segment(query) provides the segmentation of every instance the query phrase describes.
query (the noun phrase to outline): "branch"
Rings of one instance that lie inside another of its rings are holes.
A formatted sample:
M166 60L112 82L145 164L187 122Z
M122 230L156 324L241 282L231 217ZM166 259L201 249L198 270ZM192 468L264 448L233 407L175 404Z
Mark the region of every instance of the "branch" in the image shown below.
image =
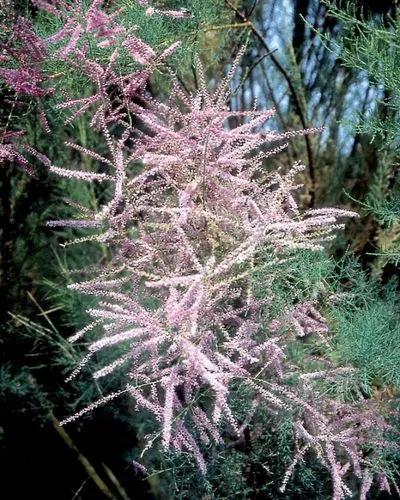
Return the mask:
M103 463L102 464L102 465L108 477L112 483L113 483L117 490L123 500L130 500L130 498L127 494L125 490L118 480L114 473L110 470L110 468Z
M303 128L305 129L309 128L302 108L300 99L297 93L293 83L290 77L285 69L273 53L261 33L250 19L233 5L230 0L225 0L226 5L233 11L235 15L241 22L246 23L248 27L256 38L269 54L272 61L287 83L287 84L292 95L296 111L300 119ZM306 134L304 137L306 145L309 167L309 174L311 182L311 185L309 189L310 199L310 206L314 206L315 196L315 186L316 182L315 177L315 165L313 152L310 137Z
M89 476L93 481L104 496L112 500L116 500L116 496L113 494L109 488L101 478L93 466L89 461L80 451L64 428L60 426L60 423L51 412L49 416L53 426L56 431L60 436L68 447L75 452L78 460L82 465L86 471Z
M235 23L220 25L206 27L204 30L205 32L218 30L225 29L230 29L245 28L250 27L251 23L247 22L241 22L239 23Z

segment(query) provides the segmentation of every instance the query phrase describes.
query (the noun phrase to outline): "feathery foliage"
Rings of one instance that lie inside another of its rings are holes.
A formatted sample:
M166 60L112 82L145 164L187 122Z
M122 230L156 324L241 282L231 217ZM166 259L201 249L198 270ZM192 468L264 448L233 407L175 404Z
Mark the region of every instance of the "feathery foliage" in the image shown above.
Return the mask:
M328 281L334 264L319 253L343 226L339 219L357 214L334 208L298 209L296 175L305 168L297 162L289 171L267 169L270 157L285 148L287 139L316 131L274 132L265 124L276 111L230 110L231 81L242 53L221 83L209 82L200 61L196 60L195 92L185 86L173 70L182 44L174 39L173 25L180 19L188 23L182 38L198 51L195 35L208 22L205 8L193 0L193 13L181 9L179 5L153 7L146 0L122 5L122 11L102 7L102 2L34 1L43 12L38 18L44 30L40 35L26 22L16 33L16 46L8 46L1 78L15 93L35 102L45 131L51 128L42 102L61 112L68 134L79 138L66 141L72 161L62 162L58 151L38 151L24 143L24 151L72 185L79 198L67 202L74 210L47 223L73 237L69 244L97 243L99 249L88 256L95 264L75 274L82 278L68 287L89 296L88 314L92 320L72 334L71 343L91 337L86 354L67 378L71 381L88 368L93 371L94 389L102 396L63 420L63 426L122 394L132 395L148 432L136 467L143 472L147 451L163 445L165 461L173 463L175 481L192 466L192 458L206 478L196 478L205 494L230 495L236 487L245 495L246 487L239 463L240 452L229 452L229 443L255 441L245 460L259 476L260 455L278 447L281 461L273 467L281 476L280 491L285 496L297 491L288 484L300 463L302 493L311 487L325 498L325 486L317 487L315 471L330 478L333 499L352 495L355 484L364 499L375 481L380 492L397 486L385 454L396 448L387 438L392 430L372 398L365 400L355 377L352 398L338 396L325 388L350 379L350 362L387 384L397 384L393 369L382 372L357 343L363 326L367 345L376 323L361 321L384 309L388 322L382 328L386 335L396 320L396 303L359 307L350 319L337 307L338 338L333 344L323 312L329 313L330 302L340 304L341 288L331 290ZM238 485L217 481L222 473L221 456L230 461L241 476ZM2 155L6 160L24 164L25 158L8 140L7 129L2 134ZM157 100L151 92L153 74L167 75L171 83ZM74 352L53 327L56 348L69 353L64 368L71 366ZM28 61L18 55L19 43L30 38L37 54ZM29 330L40 334L41 328L20 315L14 318ZM49 76L51 67L63 73L57 89ZM65 74L74 82L60 99ZM78 324L72 301L66 316ZM145 28L142 32L131 27L134 18ZM264 466L267 477L275 477L268 464ZM151 28L153 18L157 31L153 40ZM190 490L181 482L180 494ZM340 334L346 330L352 334L343 339ZM82 401L91 397L85 390ZM168 38L156 38L168 31ZM272 424L274 432L264 430Z

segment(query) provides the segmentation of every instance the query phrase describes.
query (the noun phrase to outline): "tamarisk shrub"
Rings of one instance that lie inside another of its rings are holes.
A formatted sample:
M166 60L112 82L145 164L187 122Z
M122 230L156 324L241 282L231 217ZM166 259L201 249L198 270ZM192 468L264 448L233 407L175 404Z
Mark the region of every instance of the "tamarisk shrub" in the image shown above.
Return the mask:
M202 451L205 445L223 443L227 434L241 436L259 406L273 412L289 412L292 416L297 449L281 484L283 492L297 464L309 450L331 471L334 499L338 500L352 494L345 480L353 473L361 483L361 498L365 498L374 477L371 458L363 453L364 444L377 449L386 445L383 435L388 426L370 405L362 401L352 404L334 402L316 391L313 381L334 375L336 369L308 374L298 370L297 380L293 381L293 364L287 363L287 343L293 337L316 335L328 343L328 326L313 302L299 303L268 323L261 320L275 298L257 299L252 294L252 272L261 262L261 250L269 247L271 259L261 264L272 272L299 250L320 251L343 225L339 220L356 214L331 207L300 211L295 200L296 175L306 168L298 162L288 172L267 170L265 161L285 147L284 141L297 133L268 131L264 123L274 115L274 110L231 111L228 106L231 80L240 59L240 53L227 76L213 91L208 90L202 65L197 61L199 89L188 95L173 75L170 97L161 103L146 92L145 84L151 74L179 45L175 44L159 55L139 38L125 31L101 10L101 2L92 2L91 14L82 21L81 11L61 1L53 3L36 0L37 5L65 18L65 27L47 42L65 42L58 54L92 80L97 90L94 95L67 101L58 106L71 111L67 124L86 112L92 112L91 124L100 134L108 152L103 155L71 142L67 145L99 163L99 171L76 170L58 166L40 155L50 171L67 178L110 184L109 198L96 210L78 206L76 219L51 221L48 225L90 230L92 234L74 241L93 240L108 246L113 256L110 263L102 267L95 278L71 285L71 289L99 297L98 306L87 311L92 321L70 339L72 343L93 331L102 333L89 343L88 353L67 380L75 378L93 356L101 361L103 353L115 352L114 360L105 364L92 375L97 381L118 370L126 374L127 386L62 421L65 425L121 394L130 393L139 411L148 411L159 427L159 434L149 436L149 447L159 438L165 450L191 453L204 474L208 468ZM116 45L107 65L91 59L84 45L78 45L83 34L94 29L102 47ZM249 394L249 416L239 421L230 403L231 392L245 387ZM123 46L141 67L124 77L115 69ZM389 487L382 470L378 484Z

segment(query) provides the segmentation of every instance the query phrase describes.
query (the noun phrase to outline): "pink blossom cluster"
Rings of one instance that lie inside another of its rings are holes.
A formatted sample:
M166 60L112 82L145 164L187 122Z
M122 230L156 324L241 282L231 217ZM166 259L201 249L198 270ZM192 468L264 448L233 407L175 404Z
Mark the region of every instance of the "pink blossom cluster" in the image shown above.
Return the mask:
M175 81L169 102L158 102L147 95L145 106L131 102L130 107L147 131L134 138L128 126L121 139L113 140L103 117L103 131L110 148L110 158L97 159L110 167L106 173L91 173L62 170L62 175L90 180L114 180L114 196L95 215L63 223L68 226L100 228L96 238L116 248L112 267L99 278L71 286L75 290L99 296L103 302L88 312L93 321L85 331L75 334L74 341L94 326L103 325L104 336L89 345L89 352L69 378L75 377L90 359L104 351L121 347L118 357L94 373L96 380L124 367L130 380L127 390L135 399L138 409L149 411L160 426L160 437L164 448L192 453L202 471L207 471L201 448L204 443L222 443L227 428L236 436L243 432L243 422L238 420L230 404L231 387L235 381L252 390L257 405L265 405L272 411L296 411L295 426L298 450L282 484L283 491L296 463L312 448L331 471L335 498L342 498L350 492L344 480L351 467L361 481L367 481L363 471L365 463L360 450L363 435L384 427L373 412L323 399L315 406L315 395L308 384L291 389L285 382L287 368L285 362L286 330L297 336L316 334L325 337L329 328L312 303L299 304L266 326L259 323L260 309L270 304L253 299L251 274L263 248L279 249L269 264L272 268L283 265L286 257L299 249L319 250L341 225L338 218L355 215L339 209L317 209L300 213L294 197L295 177L304 167L296 165L287 173L266 171L265 160L280 149L288 134L269 131L263 126L274 111L231 112L226 104L229 91L229 77L213 92L208 92L204 83L194 95L187 95ZM143 306L149 296L157 302L156 309ZM235 129L227 126L231 117L242 121ZM143 169L136 175L129 174L139 161ZM65 423L79 417L80 413L67 418ZM84 151L95 159L97 153Z
M42 69L42 64L48 56L45 44L35 32L32 23L23 17L18 17L10 22L0 24L0 30L7 38L6 42L2 41L0 44L0 78L8 88L12 89L15 95L12 105L12 110L17 105L27 106L19 99L27 98L35 102L38 110L39 120L45 131L49 132L49 125L43 108L42 99L46 96L52 93L52 88L47 83L47 79ZM10 131L5 130L6 134Z
M78 47L83 51L86 49L84 40L85 34L91 34L97 39L99 47L106 47L115 44L119 35L124 33L124 28L117 23L115 19L121 11L116 11L111 14L105 12L102 8L105 0L93 0L88 6L81 0L70 2L63 0L52 1L40 0L33 0L33 3L39 8L55 16L61 20L63 24L62 28L55 33L46 40L47 43L64 43L57 53L61 57L66 57L71 54L75 53ZM82 46L77 45L82 41Z
M43 69L43 64L49 59L66 61L74 68L84 72L93 82L98 92L90 97L72 99L59 104L58 109L71 108L76 109L67 122L72 121L88 110L101 104L104 114L104 107L107 103L111 115L105 119L112 123L126 116L122 111L128 109L127 99L131 99L145 86L152 71L179 48L180 43L174 43L157 56L154 50L133 34L135 26L128 30L116 20L123 9L118 9L110 13L108 8L104 9L104 0L95 0L89 3L78 0L72 2L65 0L33 0L33 4L38 8L56 17L62 24L62 28L45 39L38 36L31 22L24 17L11 14L7 24L1 24L0 28L8 35L7 40L0 43L0 80L15 93L11 115L16 105L27 105L18 100L23 97L33 99L36 105L40 123L46 132L50 132L50 127L44 109L44 97L54 93L51 75L47 75ZM14 140L12 144L4 138L22 136L24 131L8 131L8 122L6 129L2 132L1 145L2 150L1 159L21 165L28 165L27 160L17 151ZM96 40L99 48L116 47L106 67L88 56L87 36ZM133 61L142 65L142 69L123 75L115 71L115 65L122 50L127 50ZM116 104L118 97L112 102L106 97L110 87L119 87L121 100ZM93 112L92 125L97 125L98 114ZM165 12L157 10L158 14L174 16L172 11Z
M9 86L19 95L26 95L36 97L43 97L47 92L43 85L44 77L39 65L45 60L47 54L44 42L37 36L30 21L22 17L18 17L11 27L5 25L0 27L10 36L7 42L0 44L1 54L0 64L5 67L0 67L0 76L5 82ZM15 63L18 67L6 67L11 63Z

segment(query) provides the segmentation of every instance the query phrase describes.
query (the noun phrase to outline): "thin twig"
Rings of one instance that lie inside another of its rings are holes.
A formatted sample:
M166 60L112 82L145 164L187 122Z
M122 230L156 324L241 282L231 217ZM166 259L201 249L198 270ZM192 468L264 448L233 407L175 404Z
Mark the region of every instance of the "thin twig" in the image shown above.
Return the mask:
M214 31L224 29L229 29L246 28L250 27L250 23L248 22L243 22L239 23L234 23L221 25L206 27L203 32Z
M74 494L74 495L71 499L71 500L75 500L79 495L82 490L86 484L88 482L89 478L86 478L82 483L80 487L78 489Z
M243 78L242 78L237 86L231 93L232 96L236 94L239 90L241 88L245 85L244 84L250 76L251 74L254 70L264 59L272 54L278 50L274 49L260 57L257 61L255 61L251 67L247 69L247 70Z
M254 11L257 6L258 2L258 0L254 0L253 4L251 8L247 14L247 17L250 17Z

